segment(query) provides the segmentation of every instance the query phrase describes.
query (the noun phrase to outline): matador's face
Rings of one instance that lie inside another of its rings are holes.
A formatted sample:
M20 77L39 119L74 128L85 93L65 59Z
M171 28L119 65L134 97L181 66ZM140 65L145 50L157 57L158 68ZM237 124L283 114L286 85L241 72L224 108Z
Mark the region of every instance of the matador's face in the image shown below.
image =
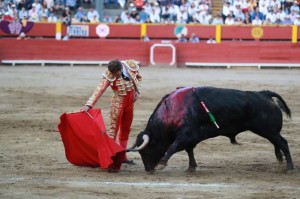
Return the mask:
M119 78L121 76L122 72L122 70L120 70L113 73L113 75L117 78Z

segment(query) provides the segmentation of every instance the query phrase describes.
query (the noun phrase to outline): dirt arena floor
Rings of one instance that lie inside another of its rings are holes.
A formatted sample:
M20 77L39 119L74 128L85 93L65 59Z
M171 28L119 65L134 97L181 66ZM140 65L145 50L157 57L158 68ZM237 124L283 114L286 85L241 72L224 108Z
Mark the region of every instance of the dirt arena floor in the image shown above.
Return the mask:
M185 172L188 165L188 158L185 152L177 153L171 158L167 167L161 171L157 171L152 175L145 173L141 159L138 153L131 153L127 154L138 164L133 166L123 165L119 173L108 173L98 168L78 167L71 164L65 158L64 147L57 129L60 115L65 112L78 111L92 93L106 67L65 66L61 67L51 66L44 67L36 66L27 66L7 67L1 66L0 72L0 198L139 198L168 198L172 199L195 198L226 198L230 199L245 198L300 198L300 122L300 69L270 69L242 68L222 69L177 68L142 67L141 72L144 78L141 97L136 104L134 121L130 138L130 145L134 142L136 136L145 126L150 115L160 100L162 96L180 86L213 86L257 91L266 89L278 92L286 101L292 111L292 121L284 116L282 135L288 140L292 157L296 168L293 172L286 172L286 163L280 165L276 160L273 147L268 141L249 132L243 133L237 136L237 140L242 145L231 145L228 138L220 137L204 141L195 148L195 155L198 166L196 173L189 173ZM102 107L103 117L108 123L109 104L112 93L109 89L95 107Z

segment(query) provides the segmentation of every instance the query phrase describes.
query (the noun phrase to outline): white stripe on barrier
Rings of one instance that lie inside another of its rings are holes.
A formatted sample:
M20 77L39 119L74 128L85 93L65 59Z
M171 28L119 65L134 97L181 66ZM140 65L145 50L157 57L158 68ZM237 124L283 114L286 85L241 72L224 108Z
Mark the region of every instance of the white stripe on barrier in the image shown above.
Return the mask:
M285 63L214 63L196 62L185 62L186 67L187 66L202 67L223 67L230 68L236 66L246 67L249 66L255 66L259 68L266 67L286 67L291 68L296 67L300 67L300 62L299 64Z
M79 61L63 60L65 61L57 60L2 60L2 64L11 64L12 66L16 66L14 65L18 64L22 65L27 64L38 64L44 66L47 64L69 65L73 66L74 65L84 65L82 64L89 65L104 65L109 63L109 61Z
M83 61L65 60L1 60L2 64L10 64L13 66L14 66L18 64L22 65L29 64L38 64L44 66L47 64L68 65L72 65L70 66L79 65L100 65L98 66L106 65L110 62L108 61ZM137 61L135 61L139 64L141 62Z

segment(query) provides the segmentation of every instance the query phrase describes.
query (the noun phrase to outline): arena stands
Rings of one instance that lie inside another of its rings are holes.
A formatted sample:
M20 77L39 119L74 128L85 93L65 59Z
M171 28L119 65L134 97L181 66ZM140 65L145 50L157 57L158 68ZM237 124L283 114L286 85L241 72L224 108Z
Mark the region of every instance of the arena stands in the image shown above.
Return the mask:
M214 18L221 14L223 18L223 24L232 25L250 24L257 25L261 25L265 24L270 25L299 25L299 15L300 13L299 0L227 0L229 1L216 0L212 1L208 0L196 1L198 0L139 0L104 0L104 8L101 14L104 17L99 18L99 10L94 9L97 2L92 0L0 0L0 21L17 19L35 22L51 22L60 21L66 23L72 22L75 23L87 23L91 22L96 23L101 22L130 23L134 24L147 23L195 24L203 24L207 25L211 24ZM225 22L228 15L230 19Z
M298 56L300 47L299 14L299 3L288 0L261 0L232 0L224 2L217 1L173 0L124 1L109 0L105 1L100 10L98 1L82 0L0 0L0 36L6 39L1 39L0 60L5 64L17 65L22 61L28 64L32 61L41 65L58 63L74 65L87 63L100 65L117 56L123 59L132 57L144 64L149 64L149 60L154 63L173 63L190 65L213 64L217 62L224 65L245 63L269 64L279 63L291 67L300 63ZM197 33L201 41L196 44L188 42L178 42L177 35L182 34L186 30L184 36L190 39L191 33ZM100 31L109 29L109 34L102 36L96 31L100 26ZM18 38L23 29L26 34L26 39ZM146 33L150 41L146 42L140 40ZM85 49L85 53L78 53L76 49ZM152 54L148 50L156 47ZM220 11L220 3L224 5ZM157 43L164 44L157 47ZM179 26L181 31L177 32ZM74 32L78 34L68 34ZM18 47L22 44L22 48Z

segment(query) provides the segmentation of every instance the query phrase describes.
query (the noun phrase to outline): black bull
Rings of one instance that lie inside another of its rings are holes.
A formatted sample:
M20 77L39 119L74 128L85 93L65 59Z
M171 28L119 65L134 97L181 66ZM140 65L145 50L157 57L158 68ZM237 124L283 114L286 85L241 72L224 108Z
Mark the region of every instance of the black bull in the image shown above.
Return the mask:
M165 96L160 102L150 117L145 130L138 135L135 144L126 151L139 151L146 171L154 171L154 169L163 169L172 155L183 150L187 152L189 159L189 164L188 171L194 171L197 166L193 151L197 144L204 140L219 136L228 136L233 143L237 134L248 130L267 139L274 145L276 158L281 162L283 161L282 151L286 159L288 171L294 168L287 141L279 134L282 128L282 109L291 118L291 112L287 105L279 94L269 91L245 91L208 87L185 87L176 90ZM201 102L203 102L215 118L219 128L212 121Z

